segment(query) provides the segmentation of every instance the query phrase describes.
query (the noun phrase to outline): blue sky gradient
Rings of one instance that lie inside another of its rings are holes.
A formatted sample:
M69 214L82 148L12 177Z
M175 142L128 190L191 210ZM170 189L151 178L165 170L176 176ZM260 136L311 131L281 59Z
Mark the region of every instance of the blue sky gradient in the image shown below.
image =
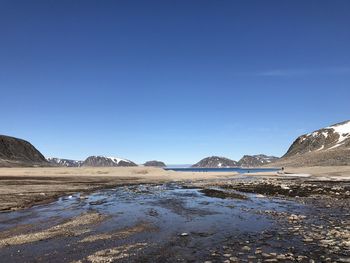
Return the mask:
M219 155L238 160L242 155L263 153L281 156L295 138L302 134L331 124L350 119L350 1L204 1L70 1L31 1L1 0L0 6L0 108L2 113L0 133L30 140L45 156L79 159L98 154L125 157L140 163L154 158L170 163L192 163L210 155Z

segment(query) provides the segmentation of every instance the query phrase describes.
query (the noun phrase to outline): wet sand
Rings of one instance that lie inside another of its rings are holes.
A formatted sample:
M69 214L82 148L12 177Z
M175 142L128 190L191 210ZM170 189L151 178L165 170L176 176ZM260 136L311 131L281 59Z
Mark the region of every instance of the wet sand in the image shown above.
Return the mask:
M288 167L284 170L288 173L305 174L310 174L313 176L330 178L333 177L337 177L345 179L350 179L350 166L314 166L312 167L306 167L290 168Z
M350 179L350 166L315 166L311 167L285 167L284 173L288 176L288 175L298 177L312 176L313 177L323 177L326 179ZM248 173L245 175L258 176L282 176L284 175L278 172L259 172L257 173Z
M54 201L60 196L69 195L78 192L90 192L105 188L110 188L120 185L124 185L146 183L161 183L179 181L192 181L222 179L229 178L238 174L233 172L182 172L166 171L160 168L144 167L119 167L117 168L0 168L0 211L16 210L37 204L48 203ZM340 167L317 167L295 168L286 168L285 171L288 175L307 175L333 179L350 179L350 166L342 166ZM260 173L250 173L245 175L250 176L276 177L282 175L275 172L262 172Z
M227 178L235 175L237 173L203 173L166 171L160 168L144 167L120 167L116 168L0 168L0 211L15 210L33 205L52 202L61 196L68 195L78 192L90 192L105 188L110 188L119 185L124 185L146 183L161 183L173 181L204 180L222 178Z

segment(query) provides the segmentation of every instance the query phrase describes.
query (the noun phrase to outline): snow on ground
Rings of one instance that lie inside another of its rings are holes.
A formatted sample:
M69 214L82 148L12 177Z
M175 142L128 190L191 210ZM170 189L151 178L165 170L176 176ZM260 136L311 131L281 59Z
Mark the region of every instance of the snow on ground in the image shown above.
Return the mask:
M326 132L322 132L323 135L326 139L328 137L328 133Z
M347 122L342 124L338 124L331 126L327 127L328 129L332 129L339 134L343 134L350 133L350 121Z
M315 151L319 151L323 149L324 149L324 145L323 145L318 149Z
M329 129L333 129L335 133L337 133L339 134L339 138L337 144L329 149L335 148L341 145L344 140L348 138L350 138L350 121L347 122L342 124L339 124L327 127Z

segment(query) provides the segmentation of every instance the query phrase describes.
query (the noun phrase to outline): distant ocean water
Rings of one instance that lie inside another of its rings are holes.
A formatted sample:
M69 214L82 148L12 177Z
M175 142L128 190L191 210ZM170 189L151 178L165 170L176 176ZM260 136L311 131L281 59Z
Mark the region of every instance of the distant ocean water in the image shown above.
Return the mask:
M272 168L202 168L184 167L166 167L165 170L181 171L194 172L228 172L247 173L266 172L272 172L277 171L280 169Z

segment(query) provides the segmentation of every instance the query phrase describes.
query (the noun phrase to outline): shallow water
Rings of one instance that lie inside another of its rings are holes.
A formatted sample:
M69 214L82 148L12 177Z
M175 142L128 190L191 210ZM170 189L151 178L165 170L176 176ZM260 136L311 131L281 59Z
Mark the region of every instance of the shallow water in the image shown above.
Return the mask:
M196 172L235 172L243 174L244 173L248 173L267 172L273 172L278 171L281 169L271 168L204 168L186 167L182 168L176 167L166 167L165 170L179 171Z
M147 242L148 246L132 258L128 258L127 262L152 262L173 261L168 255L176 255L184 261L204 261L209 255L211 249L236 236L246 236L258 234L276 227L276 221L271 217L256 212L262 209L280 212L299 213L306 213L309 208L296 202L278 199L262 198L258 195L244 193L248 198L247 200L235 199L223 199L206 196L197 189L184 188L176 184L165 184L163 185L143 185L118 187L114 189L100 191L81 198L79 194L61 198L57 201L47 205L42 205L19 211L0 214L0 233L22 225L30 227L26 231L30 232L43 230L55 225L67 219L92 211L107 215L107 219L96 225L92 226L91 233L78 236L66 237L59 237L31 243L0 248L0 256L3 262L63 262L82 259L95 251L102 249L135 242ZM116 240L111 239L82 244L78 241L88 235L102 233L111 233L141 223L149 224L154 230L134 234L125 238ZM180 233L187 233L183 238Z

